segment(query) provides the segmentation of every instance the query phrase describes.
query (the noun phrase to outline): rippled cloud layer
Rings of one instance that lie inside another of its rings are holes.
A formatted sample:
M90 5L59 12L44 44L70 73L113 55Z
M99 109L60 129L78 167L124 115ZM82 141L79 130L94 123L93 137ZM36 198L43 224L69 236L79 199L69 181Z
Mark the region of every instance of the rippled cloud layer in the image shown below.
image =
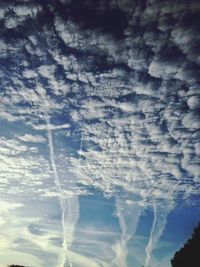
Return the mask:
M0 189L2 197L0 224L4 237L0 251L4 256L1 264L8 264L9 255L14 255L13 259L27 265L40 266L110 266L117 267L142 266L169 266L169 258L161 260L154 250L166 245L162 239L167 227L169 217L180 203L199 210L200 176L200 93L199 87L200 57L199 49L200 7L198 1L142 1L103 1L79 1L61 0L59 1L26 1L22 2L2 1L0 11L1 34L0 43L1 80L0 89L1 100L0 109L1 136L0 141ZM144 215L149 213L150 220L146 236L138 235L139 228ZM98 217L93 214L100 213L106 216ZM166 257L173 256L166 249ZM98 207L93 211L92 201ZM86 221L90 213L91 222Z

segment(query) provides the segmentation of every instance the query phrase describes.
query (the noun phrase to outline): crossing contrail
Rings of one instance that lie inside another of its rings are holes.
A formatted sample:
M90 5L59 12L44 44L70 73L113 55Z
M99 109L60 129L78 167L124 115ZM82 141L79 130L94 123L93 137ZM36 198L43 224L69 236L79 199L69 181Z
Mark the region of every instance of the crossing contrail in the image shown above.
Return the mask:
M48 107L48 103L46 98L45 91L43 88L38 85L38 81L36 77L35 78L36 92L39 98L42 103L42 110L44 114L44 118L46 125L45 129L46 127L48 141L49 151L49 155L50 161L54 176L54 179L56 187L57 192L58 192L62 214L61 218L62 222L62 229L63 235L62 250L59 256L58 265L58 267L72 267L72 263L69 261L68 257L67 232L65 220L66 214L66 209L67 207L66 202L67 202L64 194L64 190L62 188L60 178L58 173L56 164L55 159L52 130L47 105ZM32 64L32 68L33 67L33 63L31 60Z
M53 140L51 128L50 119L46 109L45 107L45 119L47 128L48 138L49 149L50 153L50 157L51 165L53 170L55 181L57 191L59 194L60 204L62 212L62 220L63 236L62 251L60 256L59 259L58 267L72 267L72 265L67 256L68 249L67 240L67 231L65 222L66 210L66 200L64 194L64 192L61 186L61 183L60 178L58 174L57 167L55 162L55 158Z

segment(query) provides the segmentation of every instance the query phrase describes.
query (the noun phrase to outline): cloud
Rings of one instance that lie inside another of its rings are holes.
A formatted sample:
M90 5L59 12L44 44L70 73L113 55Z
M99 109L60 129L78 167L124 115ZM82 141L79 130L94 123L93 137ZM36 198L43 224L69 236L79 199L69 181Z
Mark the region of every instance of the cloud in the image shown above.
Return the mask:
M2 81L0 93L1 99L1 112L0 116L2 125L6 125L7 131L2 126L1 150L0 155L1 161L0 188L1 192L8 190L8 194L21 193L27 195L31 192L44 199L63 194L69 200L65 223L71 223L70 244L73 240L73 235L78 218L78 195L89 194L88 187L100 190L107 196L116 196L119 191L139 195L135 205L141 207L167 201L171 198L175 203L179 198L189 201L192 194L199 194L199 172L200 168L199 155L200 122L199 113L199 44L199 1L165 1L161 4L157 1L135 2L127 0L119 4L119 1L100 1L99 6L88 0L78 6L71 1L60 1L59 5L52 2L44 8L36 4L16 4L9 7L6 3L0 13L0 19L3 24L0 50L2 65L1 75ZM119 205L126 206L120 199L116 207L122 232L121 239L116 242L116 261L125 263L127 239L135 233L127 233L130 228L125 221L125 215ZM164 228L168 210L161 219L155 218L147 251L151 253ZM55 167L61 177L62 192L55 192L52 175L56 176ZM111 27L105 26L102 19L111 9L115 11ZM83 16L80 20L76 14L82 9L89 14L88 18ZM49 244L49 235L40 241ZM64 130L70 130L70 135L61 135ZM94 26L94 18L98 18L98 23ZM92 263L88 258L81 261ZM48 158L51 148L51 162ZM26 25L32 25L29 30ZM156 226L159 234L156 234ZM47 124L47 113L49 120Z
M200 127L200 119L199 114L191 111L192 112L190 112L184 116L183 120L182 121L183 125L187 128L192 129L199 129Z
M3 213L8 213L9 211L10 210L19 208L25 206L21 203L11 203L1 200L1 206L0 211L1 215Z
M48 125L36 125L32 124L33 128L37 130L53 130L66 129L70 128L70 125L69 124L57 125L53 125L51 124L47 126Z
M38 135L26 134L22 136L18 136L18 138L24 142L40 143L43 143L47 141L46 138L42 137L44 136Z
M121 233L120 240L116 240L118 241L113 245L113 250L115 253L115 259L112 260L113 264L117 264L117 266L121 266L126 267L127 265L127 260L129 253L129 248L128 244L132 237L133 239L138 226L138 224L143 207L139 204L136 202L128 200L121 199L120 197L116 196L116 214L115 214L119 221L119 224L121 229ZM131 215L134 214L134 216Z
M11 5L6 11L2 12L2 16L1 16L4 20L4 26L8 29L13 29L19 26L24 24L25 21L31 17L34 18L38 15L38 13L42 11L42 10L41 6L37 5L30 5L22 4L24 5L17 4L19 5L13 6ZM4 7L5 9L5 6Z

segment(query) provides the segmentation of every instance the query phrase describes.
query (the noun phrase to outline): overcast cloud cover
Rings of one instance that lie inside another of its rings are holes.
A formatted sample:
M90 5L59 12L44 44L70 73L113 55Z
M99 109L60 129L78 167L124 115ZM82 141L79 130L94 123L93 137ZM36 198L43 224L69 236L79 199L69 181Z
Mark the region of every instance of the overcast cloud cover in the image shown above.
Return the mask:
M46 266L137 267L144 265L170 267L170 258L186 239L187 235L173 242L163 237L169 223L169 217L180 204L191 208L191 214L199 212L200 174L200 36L200 1L116 0L82 0L38 1L23 1L1 1L0 8L0 79L0 121L1 125L0 150L0 189L1 193L0 212L1 237L0 252L0 267L13 262L39 267ZM183 230L189 234L200 217L196 215L195 219L188 222L188 228ZM143 220L147 222L142 235L139 230ZM166 249L163 255L161 249ZM177 220L183 220L177 216Z

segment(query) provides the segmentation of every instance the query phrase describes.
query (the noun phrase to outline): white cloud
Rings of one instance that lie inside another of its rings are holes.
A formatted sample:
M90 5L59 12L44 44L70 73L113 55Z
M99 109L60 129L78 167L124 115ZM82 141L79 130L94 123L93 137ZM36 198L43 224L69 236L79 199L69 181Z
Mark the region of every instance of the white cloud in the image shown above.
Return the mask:
M13 202L8 202L1 200L0 201L0 211L1 217L3 213L8 213L10 210L22 207L25 206L21 203L17 203L15 202L11 203Z
M187 101L188 105L191 109L198 109L200 106L200 96L198 95L193 95L189 97Z
M47 126L46 124L38 125L36 125L32 124L33 128L37 130L54 130L65 129L69 129L70 127L70 125L69 124L55 125L51 124Z
M24 142L40 143L44 143L48 141L47 140L44 136L38 135L26 134L22 136L18 136L18 140L19 139Z
M31 17L35 17L42 9L41 6L32 5L17 5L15 6L11 6L10 9L12 9L13 13L12 15L7 15L6 17L3 13L4 17L4 25L7 29L11 29L15 28L21 24L23 24L26 20L27 19Z
M200 118L199 114L196 113L191 111L192 112L190 112L184 116L182 122L185 127L191 129L200 129Z
M55 32L47 25L41 27L34 18L43 10L38 5L16 5L13 9L13 17L1 10L0 15L7 30L11 31L20 25L25 25L27 19L32 18L39 32L31 31L23 41L16 38L14 46L11 40L3 39L0 46L2 59L8 59L8 64L2 67L1 114L2 122L6 122L10 133L3 132L3 137L16 132L17 139L1 137L0 168L0 190L12 194L33 194L44 199L61 195L60 192L55 193L52 167L47 156L47 148L41 148L41 143L47 144L47 132L56 131L54 143L57 145L54 156L58 171L63 172L62 181L64 197L68 198L69 212L66 222L72 225L69 235L70 242L72 242L78 217L78 195L89 193L85 187L93 187L103 191L105 195L115 195L120 190L140 195L140 199L135 203L141 206L168 200L183 196L188 199L190 194L198 194L199 178L199 138L200 120L198 112L200 102L198 90L198 68L199 56L195 47L198 47L197 26L186 25L183 10L194 12L195 8L193 2L189 4L185 2L181 4L164 2L161 6L155 1L147 1L145 9L135 2L134 10L126 7L132 4L125 1L121 4L129 23L124 40L115 40L111 34L106 34L100 29L83 28L74 20L61 18L57 10L54 15ZM118 205L118 218L121 224L122 235L114 249L117 255L116 261L124 263L126 256L126 247L130 228L125 220L125 215ZM162 218L155 218L155 226L152 230L150 254L166 223L167 210ZM81 266L102 266L87 257L82 257L69 250L74 261ZM50 245L51 235L47 235L34 240L36 246L55 252L56 248ZM71 129L66 144L60 136L60 132ZM77 140L81 134L79 128L83 132L82 145L77 149ZM29 241L34 238L24 230L24 234ZM74 145L78 151L76 155L71 152ZM50 123L45 123L48 114ZM110 5L115 6L116 0ZM29 147L28 142L34 143ZM148 199L148 204L144 203Z

